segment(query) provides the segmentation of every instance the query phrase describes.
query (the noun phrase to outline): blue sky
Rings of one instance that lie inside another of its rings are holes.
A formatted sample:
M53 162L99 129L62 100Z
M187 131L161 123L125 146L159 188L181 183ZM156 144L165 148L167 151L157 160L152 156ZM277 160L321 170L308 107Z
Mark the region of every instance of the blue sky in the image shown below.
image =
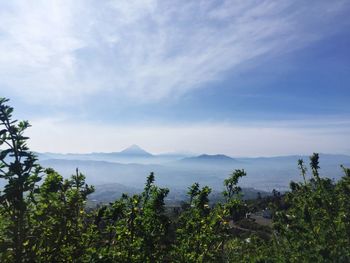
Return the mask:
M349 134L350 130L350 49L350 2L345 0L323 1L233 1L157 1L153 0L137 1L0 1L0 95L10 98L19 118L30 120L33 126L29 132L32 149L38 151L68 152L116 151L135 143L153 152L187 151L201 153L224 153L237 156L308 154L314 151L350 154Z

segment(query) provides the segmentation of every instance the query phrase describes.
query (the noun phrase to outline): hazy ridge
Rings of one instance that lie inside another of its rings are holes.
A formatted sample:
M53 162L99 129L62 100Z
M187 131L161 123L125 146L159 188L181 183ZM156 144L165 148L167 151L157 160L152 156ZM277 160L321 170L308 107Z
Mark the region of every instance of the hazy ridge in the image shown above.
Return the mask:
M125 190L129 192L135 192L143 188L146 176L151 172L155 172L157 184L168 187L176 193L179 189L183 189L179 195L184 196L185 189L194 182L198 182L203 185L208 185L216 191L221 191L224 179L235 169L245 169L248 175L241 180L241 187L270 192L273 189L286 190L291 180L297 181L301 179L297 165L297 160L301 158L308 162L308 156L297 155L285 156L251 158L233 157L221 154L210 155L206 154L195 155L183 154L165 154L156 155L148 152L135 145L120 152L104 153L72 154L42 153L37 153L40 163L45 167L52 167L64 176L69 176L78 168L86 175L88 183L95 185L97 190L95 195L99 196L100 192L107 191L114 192L118 195ZM321 165L320 174L337 180L342 174L339 164L350 165L350 155L320 154L320 161Z

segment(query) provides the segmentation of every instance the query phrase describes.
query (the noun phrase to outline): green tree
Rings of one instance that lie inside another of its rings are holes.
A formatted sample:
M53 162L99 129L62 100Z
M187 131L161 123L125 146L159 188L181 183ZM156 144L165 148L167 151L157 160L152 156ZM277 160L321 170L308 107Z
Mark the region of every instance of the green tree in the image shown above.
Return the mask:
M75 175L72 175L70 179L64 179L58 173L51 169L45 169L46 176L44 181L34 196L35 203L31 206L31 235L32 239L29 240L29 245L32 249L31 258L36 261L45 262L66 262L79 261L83 256L88 248L87 237L90 225L89 222L89 216L85 209L87 197L95 189L85 183L85 176L77 171Z
M230 177L224 180L224 184L225 188L223 194L226 200L225 204L225 208L229 211L229 217L235 221L236 221L240 219L245 216L246 210L246 206L242 203L241 198L241 189L238 185L239 179L245 176L246 176L246 172L243 170L239 170L237 169L232 173Z
M26 121L22 121L12 120L12 116L13 108L7 105L8 99L0 98L0 125L2 128L0 131L0 144L1 148L0 157L0 178L5 180L6 184L0 196L0 202L3 221L5 225L5 229L2 233L1 244L1 257L3 261L7 261L22 262L26 261L26 256L28 240L28 232L30 228L28 220L28 206L36 189L36 183L41 180L40 175L41 169L34 154L28 150L27 143L28 137L23 136L25 131L31 125Z
M350 225L349 216L350 213L348 201L350 197L350 181L346 169L344 169L345 175L340 181L336 183L327 178L321 178L319 174L319 155L315 154L310 157L310 166L312 173L312 179L303 183L291 182L291 192L287 193L285 199L288 209L276 212L274 227L276 235L275 242L278 249L279 256L291 262L350 262L350 250L349 229ZM303 161L299 161L299 167L304 180L306 171Z
M224 236L223 232L227 223L224 219L223 210L219 207L211 209L209 205L209 196L211 189L207 186L200 188L197 182L190 187L188 192L190 201L190 207L180 215L179 221L177 226L175 243L173 246L172 258L174 262L222 262L222 249Z
M64 180L58 173L51 169L42 169L33 153L28 150L27 143L28 137L23 136L25 131L31 125L26 121L19 122L12 119L13 108L7 105L8 99L0 99L0 124L3 128L0 132L0 178L6 182L3 190L0 194L0 256L1 262L68 262L79 261L85 250L85 237L89 228L85 205L88 196L94 188L85 184L85 178L79 171L69 179ZM37 185L43 176L45 179L41 186Z
M155 178L152 172L147 178L146 184L143 192L138 195L129 196L125 194L118 200L111 204L100 208L96 215L95 222L96 228L94 236L98 236L96 247L92 254L92 260L100 262L163 262L168 258L169 250L169 239L168 241L170 223L169 219L165 214L165 207L164 200L168 194L169 190L165 188L159 188L154 183Z

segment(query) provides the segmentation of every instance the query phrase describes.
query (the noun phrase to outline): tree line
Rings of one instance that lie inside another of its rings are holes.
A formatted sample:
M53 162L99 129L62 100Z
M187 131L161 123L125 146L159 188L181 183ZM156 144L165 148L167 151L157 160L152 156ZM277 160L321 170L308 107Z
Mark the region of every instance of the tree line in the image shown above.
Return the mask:
M153 172L148 176L142 193L130 196L126 194L114 202L94 209L87 207L88 196L94 191L94 187L86 184L84 175L78 170L68 180L52 169L41 167L35 155L28 149L27 142L29 138L24 134L29 125L28 121L17 121L12 118L13 108L7 104L8 100L3 98L0 102L0 178L5 184L0 193L0 262L7 262L258 262L350 262L350 169L343 167L344 176L336 182L319 176L319 154L313 154L310 158L310 179L307 167L303 160L298 161L302 182L291 182L289 192L255 200L250 203L242 200L239 179L247 175L244 170L235 170L224 182L223 202L212 204L208 201L211 188L195 183L188 188L188 200L179 211L170 214L164 202L170 190L156 186ZM259 202L267 205L272 212L273 220L273 227L266 227L262 236L261 226L248 227L248 231L237 225L245 220L246 214Z

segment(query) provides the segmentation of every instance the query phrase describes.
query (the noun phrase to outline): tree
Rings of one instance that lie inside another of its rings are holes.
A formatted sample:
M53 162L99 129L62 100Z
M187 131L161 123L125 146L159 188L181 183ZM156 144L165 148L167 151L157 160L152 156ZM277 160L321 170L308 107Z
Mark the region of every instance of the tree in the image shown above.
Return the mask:
M230 217L234 220L238 220L243 217L244 217L246 211L245 207L241 201L241 189L238 185L239 179L245 176L246 176L246 172L243 170L239 170L237 169L232 173L230 177L224 180L225 192L224 190L223 194L226 199L225 207L229 212Z
M211 189L207 186L200 188L197 182L190 187L188 192L191 205L180 216L176 231L176 238L175 243L173 246L172 258L174 262L222 262L222 248L224 236L224 231L226 222L223 215L223 209L219 207L211 209L209 205L209 196Z
M72 175L70 179L65 179L52 169L45 169L46 178L34 196L35 203L31 206L31 239L29 239L29 245L32 249L30 257L33 261L50 262L66 262L81 259L88 249L87 236L90 227L88 215L85 208L87 197L94 189L85 183L85 176L77 171L75 175Z
M30 152L26 143L29 138L24 136L25 130L31 125L26 121L12 120L13 107L6 105L7 99L0 99L0 124L3 128L0 132L0 178L6 181L4 189L0 194L0 209L1 213L0 220L0 258L2 262L63 262L77 260L83 255L86 248L84 242L86 233L89 227L86 222L88 218L85 209L85 205L88 195L93 192L93 187L86 185L84 175L78 172L69 179L63 180L62 176L51 169L44 169L40 167L34 154ZM41 186L37 185L43 176L45 179Z
M102 262L163 262L168 258L169 250L169 229L170 223L169 219L165 214L165 205L164 200L168 194L169 190L165 188L159 188L154 183L155 178L152 172L147 178L146 184L144 190L141 194L130 196L124 194L120 199L109 205L100 208L96 215L95 220L96 230L93 235L95 240L99 241L93 245L96 249L93 253L91 260Z
M288 209L277 212L275 218L274 227L276 235L275 244L278 249L276 253L279 257L288 258L290 262L349 262L350 258L350 240L349 238L350 222L349 218L350 212L348 201L350 197L350 182L348 174L348 170L344 169L345 175L340 181L336 183L327 178L321 178L319 174L319 155L315 154L310 157L310 166L312 173L312 177L308 182L300 183L291 182L291 192L286 194L285 201ZM305 178L305 168L302 161L299 161L299 165L303 178Z
M4 237L0 240L2 249L1 257L5 260L17 262L24 262L27 249L29 224L28 219L28 206L36 190L36 183L40 181L40 177L41 169L34 154L28 150L27 143L28 137L23 136L25 131L31 125L26 121L22 121L12 120L12 116L13 108L7 105L8 99L0 98L0 125L2 128L0 132L0 144L1 148L0 157L0 178L5 180L6 184L3 191L0 196L0 204L3 215L3 219L6 223L6 231L2 233Z

